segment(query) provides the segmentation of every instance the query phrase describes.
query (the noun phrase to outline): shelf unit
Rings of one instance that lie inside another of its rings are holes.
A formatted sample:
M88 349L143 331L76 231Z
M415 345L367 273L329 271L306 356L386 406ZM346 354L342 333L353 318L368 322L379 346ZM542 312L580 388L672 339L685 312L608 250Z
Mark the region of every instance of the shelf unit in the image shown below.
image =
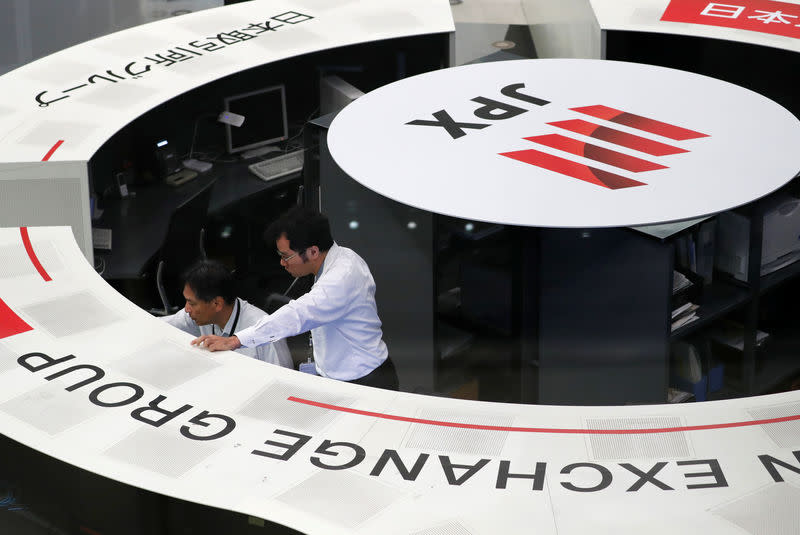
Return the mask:
M714 282L704 289L701 299L699 303L700 307L697 311L698 319L671 332L670 337L671 341L679 340L708 326L717 319L747 304L751 297L747 290L736 285L723 282Z
M519 382L515 380L519 375L519 332L514 297L519 282L514 274L512 249L515 242L515 230L511 227L436 215L434 219L436 254L435 286L437 294L436 321L435 391L453 397L468 397L485 401L516 402L520 401Z
M749 257L746 281L739 281L728 275L715 271L714 281L703 289L698 311L699 319L671 333L670 342L691 338L702 342L710 338L710 331L719 321L734 316L742 327L742 348L738 358L728 358L723 365L728 367L725 384L720 394L710 393L709 399L723 399L731 397L763 394L786 388L785 382L800 375L800 333L797 329L766 327L762 326L763 318L774 306L768 302L767 296L784 285L796 284L800 279L800 262L796 262L771 273L762 276L760 272L763 238L764 207L772 196L781 193L777 192L736 210L750 219L749 242L747 248ZM758 329L767 331L770 335L761 348L756 339ZM705 372L711 366L719 363L713 352L705 358ZM793 311L777 310L778 314L785 316L783 321L792 321ZM665 239L665 243L674 245L676 234ZM791 190L798 186L791 182L780 191ZM790 288L790 292L793 296L799 288Z
M716 270L707 285L700 282L692 301L698 305L698 319L671 331L671 313L673 309L672 276L676 263L678 238L699 229L709 217L677 223L647 227L596 229L520 229L517 241L522 251L518 266L519 327L521 402L549 404L630 404L667 402L667 389L673 383L672 348L677 341L689 341L699 348L703 373L718 392L701 391L698 400L762 394L787 387L785 382L800 374L800 331L791 328L779 329L765 324L764 316L776 307L767 295L800 295L800 261L761 277L760 272L764 209L771 195L738 209L750 217L748 280L739 281ZM716 384L722 362L711 339L712 332L731 319L742 325L743 347L737 358L724 362L728 374L721 388ZM762 348L755 341L759 328L772 335ZM777 311L790 322L800 317L799 310Z

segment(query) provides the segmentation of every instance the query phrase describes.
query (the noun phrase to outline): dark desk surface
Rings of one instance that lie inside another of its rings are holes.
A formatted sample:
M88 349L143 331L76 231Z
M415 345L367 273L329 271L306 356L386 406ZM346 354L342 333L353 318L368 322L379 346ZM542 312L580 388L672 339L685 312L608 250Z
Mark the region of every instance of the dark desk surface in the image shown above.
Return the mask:
M112 229L112 251L94 250L95 257L104 260L103 277L107 279L138 279L148 262L157 252L164 240L170 217L176 207L214 181L209 208L209 215L219 215L249 197L295 180L301 175L297 173L266 182L252 175L247 167L252 161L231 163L216 163L211 170L178 187L171 187L162 182L131 188L135 195L124 199L107 199L103 204L103 214L92 226Z

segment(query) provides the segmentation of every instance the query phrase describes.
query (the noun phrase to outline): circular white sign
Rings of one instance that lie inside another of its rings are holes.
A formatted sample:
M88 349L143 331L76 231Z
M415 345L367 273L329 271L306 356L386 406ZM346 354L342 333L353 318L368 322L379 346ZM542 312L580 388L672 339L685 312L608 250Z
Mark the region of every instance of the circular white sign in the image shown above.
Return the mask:
M432 212L469 219L515 225L553 227L600 227L645 225L705 216L751 202L784 185L800 171L800 121L783 107L751 90L705 76L656 66L603 60L541 59L476 64L430 72L386 85L353 102L334 119L327 138L333 157L348 175L372 190L397 201Z

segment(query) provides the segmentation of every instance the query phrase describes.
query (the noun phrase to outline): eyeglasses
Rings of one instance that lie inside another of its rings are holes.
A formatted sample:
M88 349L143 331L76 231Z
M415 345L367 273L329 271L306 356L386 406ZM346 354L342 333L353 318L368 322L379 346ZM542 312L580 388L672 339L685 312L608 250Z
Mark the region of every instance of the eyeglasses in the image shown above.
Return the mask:
M280 261L287 262L296 256L297 256L301 253L297 252L293 254L286 256L284 254L279 251L277 251L278 256L280 257Z

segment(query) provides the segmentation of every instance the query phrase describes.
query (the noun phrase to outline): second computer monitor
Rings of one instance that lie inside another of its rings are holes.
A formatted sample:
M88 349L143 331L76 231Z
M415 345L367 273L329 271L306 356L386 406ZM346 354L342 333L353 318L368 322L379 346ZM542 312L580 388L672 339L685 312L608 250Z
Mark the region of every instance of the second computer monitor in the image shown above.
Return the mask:
M227 149L229 153L239 153L245 151L251 151L278 142L285 141L288 137L288 124L286 111L285 90L284 85L277 85L228 97L224 99L225 110L245 117L244 123L240 127L236 127L226 124L226 133Z

